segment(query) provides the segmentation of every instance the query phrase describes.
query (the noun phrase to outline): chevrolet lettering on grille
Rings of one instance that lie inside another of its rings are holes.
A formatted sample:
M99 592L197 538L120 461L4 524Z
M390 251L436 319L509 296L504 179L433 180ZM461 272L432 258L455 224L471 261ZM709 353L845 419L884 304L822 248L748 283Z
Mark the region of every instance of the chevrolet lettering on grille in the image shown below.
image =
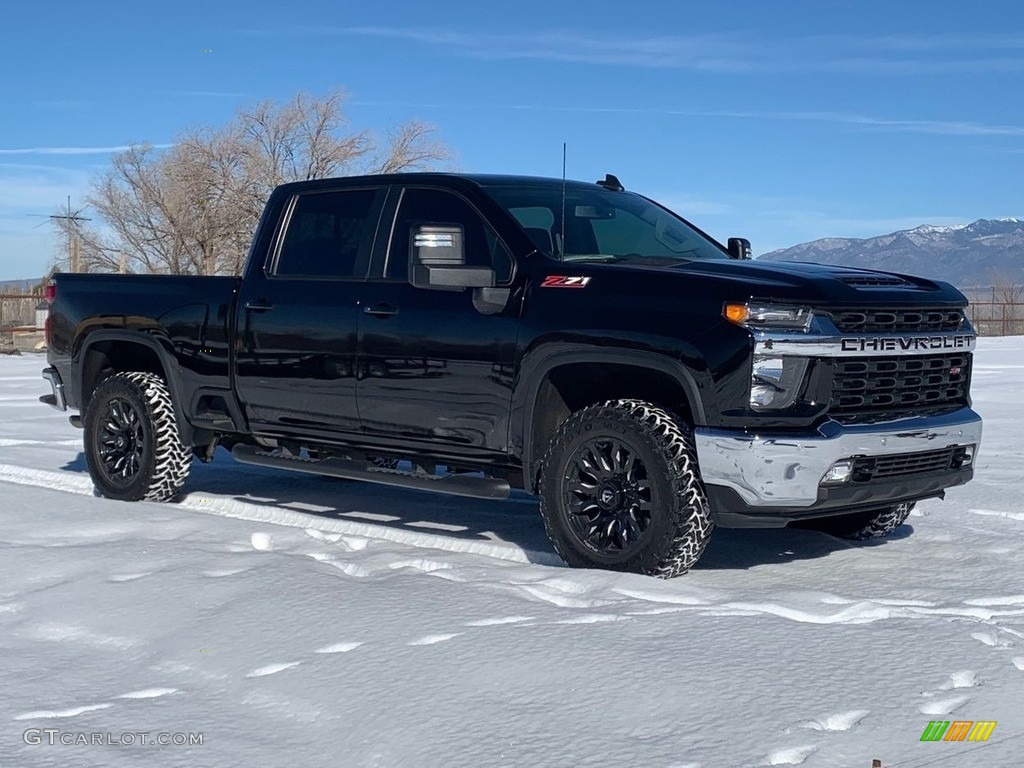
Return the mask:
M895 337L841 338L841 347L843 352L864 352L934 350L967 349L973 348L975 337L969 334L961 335L928 336L920 337Z

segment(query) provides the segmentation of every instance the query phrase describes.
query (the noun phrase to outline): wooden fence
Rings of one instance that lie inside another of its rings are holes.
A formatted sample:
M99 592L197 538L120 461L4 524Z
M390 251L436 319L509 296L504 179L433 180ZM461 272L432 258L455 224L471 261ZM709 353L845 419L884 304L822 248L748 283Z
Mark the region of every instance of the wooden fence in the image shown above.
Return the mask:
M39 348L44 340L44 330L37 315L37 308L43 300L43 295L33 293L23 294L0 294L0 353L14 353L33 350Z
M1024 302L1012 301L979 301L970 303L969 310L969 316L979 336L995 336L1024 335Z

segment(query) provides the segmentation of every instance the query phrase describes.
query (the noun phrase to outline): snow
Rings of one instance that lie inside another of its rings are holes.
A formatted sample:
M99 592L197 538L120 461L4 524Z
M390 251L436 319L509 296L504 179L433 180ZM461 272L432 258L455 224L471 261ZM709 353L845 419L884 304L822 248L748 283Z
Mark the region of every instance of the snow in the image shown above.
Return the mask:
M907 230L903 230L904 233L925 234L945 234L965 229L969 226L968 224L954 225L937 225L926 224Z
M1020 492L1024 454L1018 428L1024 417L1024 337L981 340L974 375L975 405L987 420L976 480L917 507L908 524L887 541L859 546L804 530L718 531L698 568L674 581L561 567L547 543L533 499L521 494L504 503L487 503L246 467L221 456L211 465L196 466L180 504L122 503L94 497L81 452L81 432L35 399L46 391L40 357L0 358L0 724L0 766L415 766L649 766L705 768L776 765L867 768L876 757L886 766L1019 766L1024 752L1024 499ZM931 719L998 720L989 743L920 743ZM202 745L118 743L124 733L202 733ZM25 732L42 734L40 744L25 743Z

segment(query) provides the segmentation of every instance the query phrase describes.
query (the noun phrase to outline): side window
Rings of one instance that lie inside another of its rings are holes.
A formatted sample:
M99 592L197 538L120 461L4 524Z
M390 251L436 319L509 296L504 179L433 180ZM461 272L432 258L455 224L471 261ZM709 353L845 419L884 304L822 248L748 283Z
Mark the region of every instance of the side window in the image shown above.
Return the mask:
M376 229L379 191L374 189L354 190L301 194L295 202L278 254L274 274L283 277L362 278L366 276L373 239Z
M443 190L415 188L409 188L404 191L398 212L388 256L386 278L407 280L412 246L413 230L420 225L460 225L463 231L466 265L493 268L496 273L496 285L507 284L511 279L513 268L513 257L491 228L469 204L457 195Z

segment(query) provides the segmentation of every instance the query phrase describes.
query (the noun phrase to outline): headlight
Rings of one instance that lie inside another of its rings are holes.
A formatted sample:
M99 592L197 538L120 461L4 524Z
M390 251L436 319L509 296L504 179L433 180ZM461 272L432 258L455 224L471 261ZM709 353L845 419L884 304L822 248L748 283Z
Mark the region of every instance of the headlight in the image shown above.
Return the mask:
M791 307L775 305L727 303L723 309L723 316L730 321L751 329L782 329L806 331L809 327L812 319L812 313L810 309L805 307Z
M750 392L750 407L756 410L774 410L787 408L795 402L804 381L808 365L808 359L796 357L767 357L755 356L753 363Z

